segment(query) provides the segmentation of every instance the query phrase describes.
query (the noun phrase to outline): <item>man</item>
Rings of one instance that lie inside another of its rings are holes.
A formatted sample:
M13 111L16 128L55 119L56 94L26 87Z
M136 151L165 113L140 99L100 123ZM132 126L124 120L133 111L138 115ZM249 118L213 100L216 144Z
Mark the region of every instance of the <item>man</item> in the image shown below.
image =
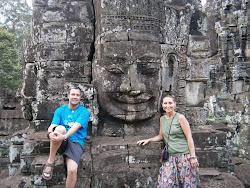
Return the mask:
M67 171L66 188L72 188L75 186L77 179L77 170L83 151L84 145L84 141L86 137L89 117L88 109L80 105L81 93L80 89L75 87L70 89L67 96L69 100L68 105L63 106L56 109L51 125L49 126L47 135L50 140L50 152L48 160L46 164L42 175L45 180L50 180L53 174L53 170L56 153L59 148L63 150L66 157Z

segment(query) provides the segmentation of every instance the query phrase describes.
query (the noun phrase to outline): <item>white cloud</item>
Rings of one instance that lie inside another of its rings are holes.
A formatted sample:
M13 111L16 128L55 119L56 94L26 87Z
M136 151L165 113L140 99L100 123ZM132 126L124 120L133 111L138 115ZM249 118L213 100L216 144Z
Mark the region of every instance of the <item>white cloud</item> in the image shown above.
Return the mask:
M201 0L202 6L204 6L207 2L207 0Z
M32 7L32 0L26 0L28 5L31 7Z

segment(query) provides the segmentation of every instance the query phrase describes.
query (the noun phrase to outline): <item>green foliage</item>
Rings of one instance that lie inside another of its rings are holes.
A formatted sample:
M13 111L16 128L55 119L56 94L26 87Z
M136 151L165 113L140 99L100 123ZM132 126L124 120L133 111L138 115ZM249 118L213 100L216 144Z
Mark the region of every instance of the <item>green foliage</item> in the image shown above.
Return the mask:
M18 88L18 84L21 80L22 69L23 57L26 46L26 40L28 40L31 20L32 16L32 11L25 0L0 0L0 26L2 26L1 31L1 36L0 41L1 39L0 52L0 84L0 88L5 88L16 89ZM14 35L10 35L11 32ZM14 79L11 82L10 79Z
M18 65L17 56L17 52L15 44L15 35L11 33L10 33L6 30L4 28L0 27L0 87L3 88L8 88L14 90L18 88L19 83L21 79L21 74L22 67L19 63Z

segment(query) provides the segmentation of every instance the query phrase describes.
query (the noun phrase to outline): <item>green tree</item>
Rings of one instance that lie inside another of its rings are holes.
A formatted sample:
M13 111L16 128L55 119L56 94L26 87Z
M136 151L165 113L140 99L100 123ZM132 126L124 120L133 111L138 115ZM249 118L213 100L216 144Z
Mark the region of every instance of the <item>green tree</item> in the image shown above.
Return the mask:
M23 56L26 46L26 41L29 37L30 26L32 15L32 10L27 4L26 0L0 0L0 26L2 26L1 31L1 47L0 58L4 59L0 59L1 63L0 68L0 73L1 83L0 88L7 87L11 89L16 89L18 88L17 84L19 83L21 79L22 72L21 66L24 60ZM14 34L14 38L9 36L3 29L5 29L10 33ZM14 40L15 48L11 45ZM9 79L15 79L10 83ZM4 50L5 47L9 49Z
M2 19L1 20L0 25L7 29L11 33L15 34L16 38L16 44L19 54L19 61L24 59L22 58L25 47L25 41L29 36L30 24L32 16L32 10L28 5L26 1L27 0L0 0L0 14Z
M9 32L5 29L2 27L0 27L0 87L3 88L8 88L14 90L18 88L21 79L22 71L22 67L18 62L18 57L16 48L15 43L15 35Z

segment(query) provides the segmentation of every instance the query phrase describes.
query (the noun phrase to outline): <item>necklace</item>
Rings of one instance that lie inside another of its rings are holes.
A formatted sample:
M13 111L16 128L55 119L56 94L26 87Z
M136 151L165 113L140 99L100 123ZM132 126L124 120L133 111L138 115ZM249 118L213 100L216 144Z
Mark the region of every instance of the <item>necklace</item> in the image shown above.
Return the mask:
M165 115L166 119L170 119L174 117L176 115L176 111L171 117L168 117L167 113L166 116Z

